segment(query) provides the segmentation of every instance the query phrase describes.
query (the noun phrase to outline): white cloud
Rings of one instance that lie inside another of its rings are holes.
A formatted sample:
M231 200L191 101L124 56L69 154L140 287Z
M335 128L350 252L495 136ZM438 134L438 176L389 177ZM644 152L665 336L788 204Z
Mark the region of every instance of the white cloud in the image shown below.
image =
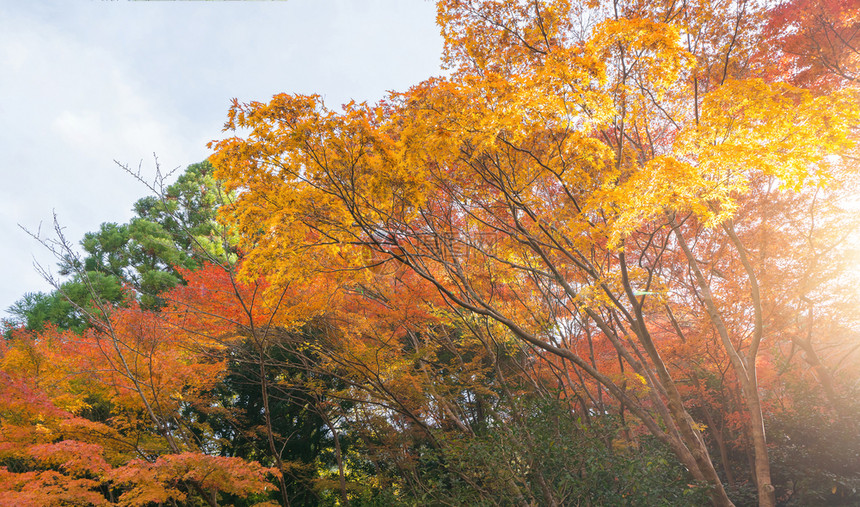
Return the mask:
M101 138L102 132L101 120L98 113L94 111L83 111L75 113L67 110L61 113L52 123L53 128L67 144L81 151L88 153L94 152L101 144L97 141Z

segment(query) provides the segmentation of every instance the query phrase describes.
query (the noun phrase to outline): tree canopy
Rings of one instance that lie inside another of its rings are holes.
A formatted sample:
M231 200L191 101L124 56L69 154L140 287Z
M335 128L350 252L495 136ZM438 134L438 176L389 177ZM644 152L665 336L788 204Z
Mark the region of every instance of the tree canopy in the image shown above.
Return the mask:
M83 239L81 256L65 240L55 244L68 280L55 295L28 295L12 309L20 319L0 350L0 372L10 393L0 400L0 502L175 504L386 505L852 505L860 499L860 357L860 308L856 286L858 149L857 2L790 2L782 4L712 0L679 2L601 1L438 0L447 72L374 104L352 102L333 110L318 96L279 94L267 102L234 102L209 162L192 166L173 184L138 202L129 225L106 224Z

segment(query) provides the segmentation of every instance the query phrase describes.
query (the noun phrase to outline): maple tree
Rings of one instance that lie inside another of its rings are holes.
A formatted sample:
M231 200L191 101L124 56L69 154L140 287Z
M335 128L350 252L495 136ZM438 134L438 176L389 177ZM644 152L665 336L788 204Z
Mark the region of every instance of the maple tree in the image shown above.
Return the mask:
M179 416L184 403L205 403L200 388L217 380L218 365L189 362L183 349L154 343L152 332L160 329L131 308L112 318L110 334L92 328L83 337L70 331L47 330L35 337L21 331L0 355L4 379L0 439L0 502L4 505L65 505L69 503L97 505L147 505L153 502L184 501L195 497L217 506L219 493L243 496L256 495L268 488L267 476L273 470L234 458L225 458L203 454L191 429L202 425Z
M446 304L502 325L504 332L589 380L579 384L609 397L675 453L695 479L708 483L714 505L731 505L702 435L703 424L693 420L679 382L685 370L666 361L667 351L691 335L712 336L732 375L741 432L749 441L752 474L760 505L775 505L759 378L765 336L766 312L775 301L761 291L766 277L756 239L761 222L743 213L744 205L809 191L838 179L851 160L838 156L852 149L857 117L857 89L844 86L823 97L769 78L755 57L766 13L753 4L715 1L677 4L540 2L478 2L450 0L437 3L451 76L429 80L376 105L348 103L339 113L326 108L319 97L278 95L268 103L233 104L226 128L249 133L214 143L217 172L240 196L225 212L241 233L249 272L269 275L274 286L335 272L343 286L368 283L370 261L396 263L437 289ZM620 368L589 356L602 345L612 351ZM731 278L719 276L718 256L731 268ZM690 323L677 321L682 312L696 319ZM766 194L767 181L779 189Z
M18 391L1 417L0 441L4 446L2 500L13 505L48 505L72 503L139 505L168 502L203 502L214 507L225 494L238 499L263 495L271 487L267 477L281 473L252 461L211 455L210 440L216 438L204 415L219 410L213 390L223 376L225 363L218 353L218 343L204 342L184 332L170 320L171 314L142 309L128 286L120 303L107 300L87 268L57 227L57 238L48 243L64 265L73 270L76 282L87 290L86 306L70 301L87 326L80 329L59 329L49 324L39 332L16 329L0 356L10 389Z
M768 35L775 40L771 47L779 57L777 66L785 78L812 87L825 90L837 88L846 82L857 83L860 78L860 5L856 0L821 1L795 0L779 4L771 13L767 28Z

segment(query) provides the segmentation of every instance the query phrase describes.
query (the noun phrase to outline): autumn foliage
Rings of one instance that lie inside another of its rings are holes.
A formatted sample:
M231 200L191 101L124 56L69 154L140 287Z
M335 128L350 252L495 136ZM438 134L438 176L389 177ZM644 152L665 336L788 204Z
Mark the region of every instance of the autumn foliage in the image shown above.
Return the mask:
M0 504L201 504L272 502L288 505L441 504L464 505L848 505L859 499L858 338L856 205L858 120L856 1L787 2L775 7L746 1L616 2L438 0L447 72L374 104L352 103L330 109L319 96L279 94L266 103L233 101L222 139L211 143L219 188L219 225L173 230L181 265L163 267L183 283L152 295L130 286L121 302L98 299L85 309L87 330L12 331L0 355Z

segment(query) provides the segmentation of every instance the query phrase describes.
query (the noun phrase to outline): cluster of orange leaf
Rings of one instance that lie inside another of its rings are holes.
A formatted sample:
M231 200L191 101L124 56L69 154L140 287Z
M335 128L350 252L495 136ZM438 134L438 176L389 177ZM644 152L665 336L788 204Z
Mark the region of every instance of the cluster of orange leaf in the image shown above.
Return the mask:
M191 492L213 503L219 492L245 496L263 492L270 487L267 477L278 472L237 458L212 456L205 453L195 432L206 431L193 421L184 420L182 408L194 405L204 410L211 408L211 389L223 377L224 363L201 355L201 342L191 345L188 334L161 315L132 306L114 310L81 335L52 328L38 334L16 330L0 354L3 381L0 387L0 459L5 465L0 471L0 504L5 505L147 505L172 501L183 502Z

